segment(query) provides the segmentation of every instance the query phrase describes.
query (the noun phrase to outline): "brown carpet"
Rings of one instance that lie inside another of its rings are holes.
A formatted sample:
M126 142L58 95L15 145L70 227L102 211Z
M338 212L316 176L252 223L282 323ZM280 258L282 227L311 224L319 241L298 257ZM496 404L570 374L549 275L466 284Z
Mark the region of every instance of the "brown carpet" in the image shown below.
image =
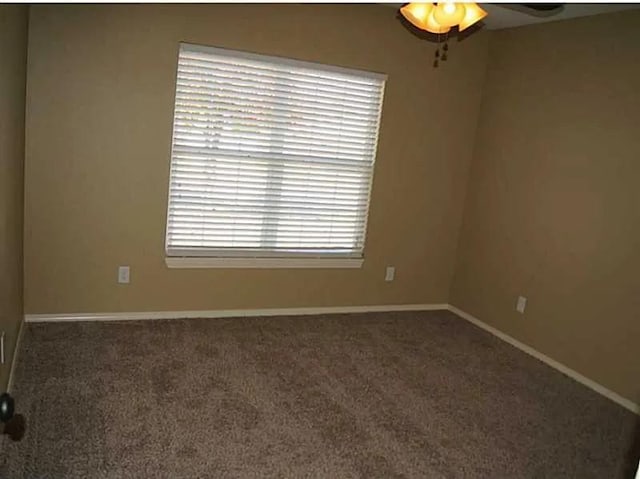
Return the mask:
M187 477L452 478L622 478L636 416L448 312L417 312L295 317L182 320L108 323L28 324L20 353L14 390L18 408L27 418L27 432L21 444L3 440L0 477L179 478Z

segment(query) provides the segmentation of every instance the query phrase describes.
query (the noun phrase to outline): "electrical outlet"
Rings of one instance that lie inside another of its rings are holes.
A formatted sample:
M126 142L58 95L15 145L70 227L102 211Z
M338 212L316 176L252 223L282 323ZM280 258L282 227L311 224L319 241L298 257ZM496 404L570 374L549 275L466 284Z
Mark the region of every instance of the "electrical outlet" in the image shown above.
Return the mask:
M395 274L395 267L393 266L387 266L386 269L385 276L385 280L386 282L390 282L394 280Z
M130 281L130 267L128 266L119 266L118 271L118 283L123 284L128 284Z
M522 296L519 296L517 300L516 307L516 309L519 313L524 314L526 307L527 302L527 298Z

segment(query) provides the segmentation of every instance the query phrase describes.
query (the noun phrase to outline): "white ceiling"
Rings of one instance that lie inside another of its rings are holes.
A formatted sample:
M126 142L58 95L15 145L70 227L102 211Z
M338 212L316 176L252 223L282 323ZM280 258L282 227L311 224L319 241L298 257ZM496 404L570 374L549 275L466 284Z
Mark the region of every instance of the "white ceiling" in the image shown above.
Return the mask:
M589 4L581 3L570 3L564 4L561 12L550 16L537 16L533 14L524 13L516 9L522 8L517 4L482 3L482 7L487 11L488 15L483 21L485 28L493 30L532 24L549 22L605 13L625 10L640 9L640 4L616 4L594 3ZM404 3L386 3L385 5L399 9Z

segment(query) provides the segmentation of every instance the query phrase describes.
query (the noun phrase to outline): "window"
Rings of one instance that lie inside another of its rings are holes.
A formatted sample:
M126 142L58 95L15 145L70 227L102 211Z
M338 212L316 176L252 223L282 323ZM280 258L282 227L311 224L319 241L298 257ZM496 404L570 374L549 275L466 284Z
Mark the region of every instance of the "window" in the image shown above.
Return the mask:
M166 241L167 257L303 258L362 258L385 77L378 74L285 59L186 44L180 44L176 87Z

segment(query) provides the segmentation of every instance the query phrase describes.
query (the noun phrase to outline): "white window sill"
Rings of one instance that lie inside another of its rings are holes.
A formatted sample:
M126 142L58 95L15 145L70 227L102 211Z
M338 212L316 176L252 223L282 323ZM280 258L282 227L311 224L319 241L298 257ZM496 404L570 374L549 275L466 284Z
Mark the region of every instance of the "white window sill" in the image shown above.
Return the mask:
M165 263L170 268L247 268L262 269L269 268L274 269L278 268L301 269L326 269L349 268L361 268L364 260L360 258L251 258L215 257L165 257Z

